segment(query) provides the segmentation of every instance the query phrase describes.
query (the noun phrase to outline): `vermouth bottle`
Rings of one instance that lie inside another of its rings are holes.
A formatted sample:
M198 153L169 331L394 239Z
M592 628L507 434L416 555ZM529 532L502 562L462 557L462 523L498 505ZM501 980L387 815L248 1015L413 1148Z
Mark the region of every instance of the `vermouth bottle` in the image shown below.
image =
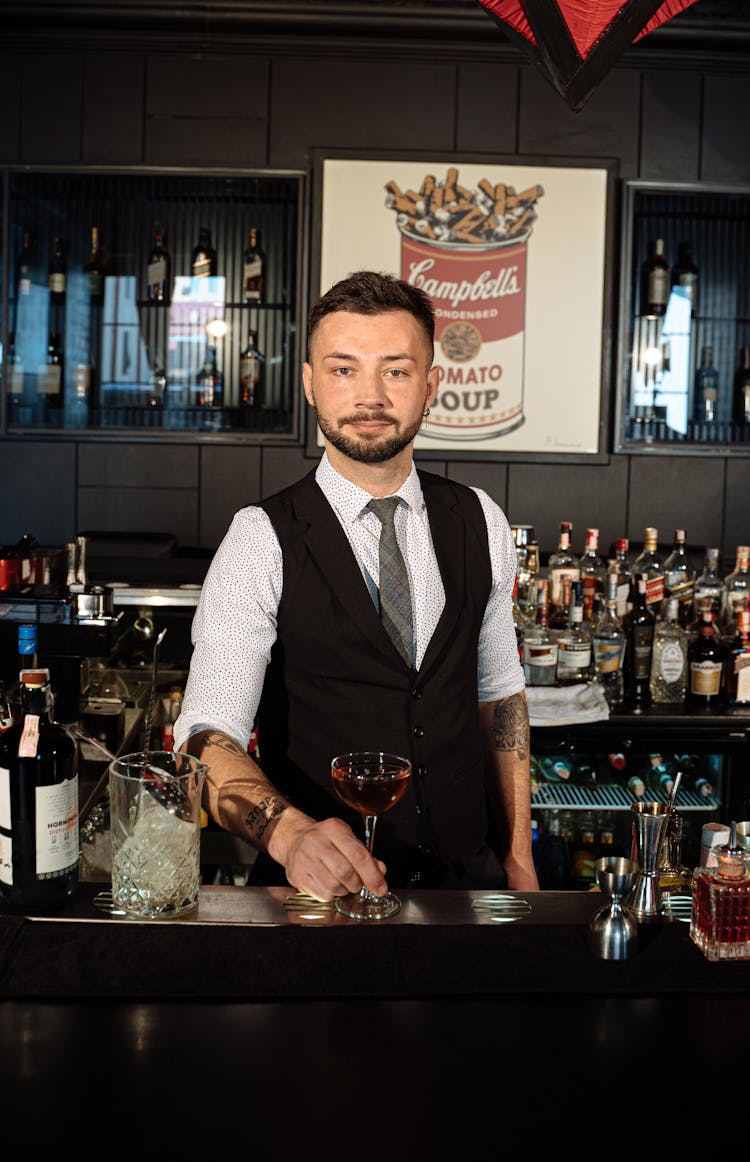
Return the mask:
M21 672L22 718L0 734L0 893L9 909L35 911L61 905L77 888L79 856L77 752L73 739L52 717L48 669L36 669Z
M669 266L665 257L665 247L663 239L657 238L653 244L653 249L641 269L641 295L640 314L660 316L665 314L670 290L670 273Z
M635 579L635 593L633 610L623 619L623 629L625 633L624 688L624 706L637 712L646 709L651 705L650 678L655 617L646 600L647 581L645 575L638 573Z
M713 706L721 700L724 694L723 676L726 653L725 648L714 634L713 615L704 612L698 638L689 645L689 682L687 690L687 700L694 705Z
M665 596L665 572L657 554L658 538L658 530L653 527L647 527L644 532L644 547L641 553L636 559L633 569L634 574L640 573L646 578L646 603L656 614Z

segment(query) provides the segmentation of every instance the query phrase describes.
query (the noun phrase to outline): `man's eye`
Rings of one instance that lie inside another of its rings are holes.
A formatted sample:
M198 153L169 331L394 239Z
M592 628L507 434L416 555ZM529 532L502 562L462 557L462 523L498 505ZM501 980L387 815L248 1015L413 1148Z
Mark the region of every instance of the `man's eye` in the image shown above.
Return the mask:
M400 368L390 368L387 373L389 377L394 378L402 378L406 376L405 370Z
M341 377L346 377L350 374L352 369L344 366L345 367L338 367L333 369L334 375Z

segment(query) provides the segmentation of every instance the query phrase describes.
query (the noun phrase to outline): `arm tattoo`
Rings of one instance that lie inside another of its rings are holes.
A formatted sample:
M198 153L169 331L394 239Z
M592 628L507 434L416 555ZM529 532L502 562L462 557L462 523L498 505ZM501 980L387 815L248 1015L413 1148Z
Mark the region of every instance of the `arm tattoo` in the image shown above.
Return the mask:
M246 817L245 823L254 839L261 840L270 823L286 810L288 805L274 795L269 795L253 808Z
M200 733L205 735L202 740L202 747L214 747L236 755L247 756L247 751L239 742L227 735L221 732L215 731L205 727L198 727L191 732L190 738Z
M530 752L530 731L527 706L522 694L516 694L495 704L493 725L492 723L494 749L498 751L515 751L520 760L528 759Z

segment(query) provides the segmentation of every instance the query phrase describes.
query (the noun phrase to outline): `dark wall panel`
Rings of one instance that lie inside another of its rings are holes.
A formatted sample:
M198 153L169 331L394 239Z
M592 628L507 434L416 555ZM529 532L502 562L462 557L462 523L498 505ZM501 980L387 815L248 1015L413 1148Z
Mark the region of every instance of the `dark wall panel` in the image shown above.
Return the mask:
M455 107L456 69L453 65L425 64L410 61L330 60L281 60L273 67L271 108L270 165L282 167L305 166L309 147L424 149L453 150L455 138Z
M63 444L4 441L0 447L0 462L4 482L0 507L0 543L13 544L26 532L32 533L41 544L54 546L64 544L76 534L76 500L75 491L76 469L76 447L73 443Z
M177 54L150 56L147 63L145 142L145 160L151 164L195 164L261 167L267 164L268 62L253 56L220 56L209 54L186 57Z
M633 177L637 176L640 79L637 71L623 68L613 70L578 113L572 112L551 84L535 70L525 70L521 76L521 96L519 126L519 152L557 156L594 156L604 158L620 158L620 177Z
M261 485L261 496L269 496L300 479L315 467L318 458L305 458L301 449L268 448L263 450Z
M708 181L745 183L750 182L750 123L747 75L706 76L704 83L704 113L703 118L701 178Z
M20 54L11 52L0 52L0 162L17 161L20 153L20 121L22 74L22 61Z
M699 75L686 72L675 72L668 75L648 70L643 73L640 177L645 180L664 181L696 181L699 175L699 137L697 129L700 123L701 99L701 79Z
M627 511L628 460L624 457L614 457L608 467L559 464L510 464L509 469L508 498L506 514L512 523L532 524L541 548L548 551L558 546L560 521L567 520L573 522L573 543L575 551L583 552L586 527L599 528L601 547L606 550L611 542L625 534Z
M114 487L101 485L80 487L78 491L78 523L81 530L89 532L95 531L160 532L173 534L181 546L193 546L197 544L198 532L198 490L175 487L150 488L140 485L131 487Z
M208 548L216 547L225 534L236 511L262 498L260 472L262 452L260 448L222 447L204 447L201 452L201 479L199 545Z
M722 545L722 514L721 499L723 495L725 463L721 458L699 458L634 456L632 460L630 486L630 506L627 536L634 541L642 542L645 526L658 527L660 548L671 547L675 528L685 528L687 542L692 545Z
M506 465L500 462L493 463L487 462L457 461L443 465L438 463L422 465L427 469L470 486L481 488L507 512L507 487L508 469Z
M723 541L725 556L725 565L730 565L729 572L733 566L736 546L750 544L750 507L747 502L750 495L750 459L736 460L727 460L726 469L726 491L724 515ZM717 509L719 506L720 498L717 498Z
M83 76L83 54L78 52L43 52L24 54L23 68L21 135L21 155L24 162L54 163L59 162L77 163L81 161Z
M143 130L143 104L145 61L143 54L105 52L85 54L83 124L83 158L85 162L136 164L143 161L144 153Z
M515 153L517 135L519 69L514 65L461 64L458 72L456 150L501 153Z
M133 443L101 444L91 444L81 445L79 460L79 482L82 486L131 487L138 485L159 487L166 486L177 489L194 489L198 488L199 453L196 447L191 448L166 445Z

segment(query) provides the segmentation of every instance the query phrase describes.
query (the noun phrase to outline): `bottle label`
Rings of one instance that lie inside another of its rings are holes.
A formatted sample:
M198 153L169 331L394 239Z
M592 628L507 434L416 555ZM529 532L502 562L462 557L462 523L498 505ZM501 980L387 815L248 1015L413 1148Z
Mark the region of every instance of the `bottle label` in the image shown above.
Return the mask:
M211 277L211 261L210 257L201 255L195 259L192 265L192 271L193 277Z
M66 277L64 273L50 273L48 280L48 288L51 293L61 294L65 293L66 287Z
M648 578L646 584L646 593L645 598L648 605L659 603L663 600L665 592L665 580L663 575Z
M22 735L19 744L18 757L29 758L36 758L39 738L39 715L27 714L25 717Z
M591 661L591 643L584 643L562 639L558 643L558 659L557 664L558 674L568 676L589 668Z
M721 684L722 662L702 661L691 663L691 691L696 694L711 696L719 694Z
M660 675L665 682L670 684L679 680L683 673L685 666L685 657L679 642L667 642L663 644L660 662Z
M550 603L556 605L560 604L562 593L562 584L563 578L569 578L572 584L580 580L580 568L576 567L562 567L553 567L550 571Z
M635 625L633 629L633 677L638 680L648 681L650 675L653 640L653 627Z
M735 700L739 702L750 702L750 652L745 652L734 656L734 670L736 677L736 689Z
M661 267L658 267L649 272L648 285L648 296L650 304L659 305L666 305L670 291L668 271Z
M261 367L260 360L252 356L242 356L240 362L240 381L242 386L251 389L255 389L260 381L260 371Z
M166 260L162 257L148 264L147 271L147 280L149 287L158 286L166 280Z
M617 604L616 608L618 617L622 618L632 607L632 603L630 599L630 581L625 581L617 584L616 595Z
M11 825L10 771L6 768L0 767L0 827L10 831Z
M258 257L255 257L250 260L245 262L243 266L244 277L245 281L258 279L262 276L263 270L262 260Z
M60 395L62 383L61 366L58 364L48 364L39 368L37 381L39 394L46 395Z
M728 591L726 595L727 605L727 614L734 622L738 612L744 609L745 602L750 594L750 590L746 589L737 589L739 590Z
M78 779L75 775L56 785L36 787L36 825L35 829L36 851L36 876L43 878L52 878L66 872L78 862L79 854L78 821Z
M557 665L558 651L557 643L552 642L544 643L537 643L527 640L524 642L523 653L524 664L539 667L552 667Z
M596 669L599 674L611 674L617 672L621 669L624 652L625 641L600 639L594 639L594 654Z
M590 620L593 608L595 596L603 592L603 588L601 580L595 576L584 576L582 579L583 603L583 615L585 619Z

